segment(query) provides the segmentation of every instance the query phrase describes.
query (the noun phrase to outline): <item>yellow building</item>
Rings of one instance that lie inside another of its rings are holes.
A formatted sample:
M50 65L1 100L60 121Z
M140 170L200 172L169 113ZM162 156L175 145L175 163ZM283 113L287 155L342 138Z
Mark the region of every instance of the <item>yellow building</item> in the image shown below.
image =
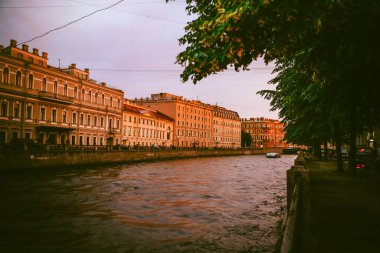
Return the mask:
M174 120L161 112L151 109L136 105L127 100L126 100L123 106L123 128L122 143L124 146L135 147L171 147L173 144L173 132Z
M40 55L38 49L34 48L31 53L25 44L19 49L15 40L11 40L10 46L5 48L0 45L0 143L8 143L18 139L31 139L43 144L99 145L112 145L121 144L121 139L123 91L107 87L105 83L100 84L90 78L90 69L80 70L74 64L64 69L48 66L48 54L44 52Z
M213 135L214 143L216 147L227 148L237 148L241 147L241 120L238 113L219 106L212 106L214 118L213 116Z
M184 99L183 97L167 93L160 93L158 94L152 94L150 98L135 100L134 102L139 105L157 110L174 119L174 135L173 144L177 147L213 147L213 132L212 128L213 122L213 111L211 107L198 101Z

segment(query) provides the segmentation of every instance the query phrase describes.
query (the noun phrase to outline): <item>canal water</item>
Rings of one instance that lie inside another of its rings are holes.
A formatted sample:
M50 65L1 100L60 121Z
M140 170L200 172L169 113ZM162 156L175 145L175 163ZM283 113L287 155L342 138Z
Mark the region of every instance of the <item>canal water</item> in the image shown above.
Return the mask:
M285 210L286 200L286 171L294 162L295 156L283 156L278 159L268 159L263 156L238 156L234 157L200 158L128 165L40 170L4 174L0 174L0 252L160 252L273 252L278 236L279 223Z

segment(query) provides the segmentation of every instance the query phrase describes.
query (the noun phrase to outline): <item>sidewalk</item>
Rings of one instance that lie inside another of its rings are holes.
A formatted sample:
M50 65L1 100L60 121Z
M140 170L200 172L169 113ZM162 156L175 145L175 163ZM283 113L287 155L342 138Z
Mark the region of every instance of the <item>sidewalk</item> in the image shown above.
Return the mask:
M379 252L380 248L380 173L363 172L352 174L346 169L342 172L337 172L335 161L308 161L305 166L309 169L310 185L311 213L311 232L313 239L312 245L307 245L308 250L303 252L322 253L359 252L357 253L372 252Z

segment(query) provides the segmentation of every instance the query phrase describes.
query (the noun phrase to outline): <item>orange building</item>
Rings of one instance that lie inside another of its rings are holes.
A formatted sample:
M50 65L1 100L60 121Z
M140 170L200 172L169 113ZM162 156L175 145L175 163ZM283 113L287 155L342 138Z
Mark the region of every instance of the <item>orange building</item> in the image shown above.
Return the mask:
M283 141L284 135L283 128L284 128L283 124L278 120L265 118L263 117L256 118L242 119L241 124L242 130L248 133L252 136L253 147L258 148L286 147L286 143L287 142Z
M174 119L174 135L173 144L177 147L214 147L213 138L213 111L211 107L200 102L201 101L188 100L182 97L167 93L160 93L158 94L152 94L151 98L141 99L135 99L135 103L139 105L157 110Z
M122 143L124 146L137 147L135 146L144 147L169 147L173 145L173 134L174 120L166 115L156 110L135 105L134 103L125 100L123 107L123 130Z
M43 144L101 145L115 145L121 143L121 138L123 91L107 87L105 83L100 84L90 78L90 73L89 69L82 70L77 68L75 63L64 69L58 68L48 65L48 54L44 52L40 55L39 50L35 48L30 52L27 44L18 49L16 40L11 40L10 46L5 48L0 45L0 143L8 143L18 139L31 139Z

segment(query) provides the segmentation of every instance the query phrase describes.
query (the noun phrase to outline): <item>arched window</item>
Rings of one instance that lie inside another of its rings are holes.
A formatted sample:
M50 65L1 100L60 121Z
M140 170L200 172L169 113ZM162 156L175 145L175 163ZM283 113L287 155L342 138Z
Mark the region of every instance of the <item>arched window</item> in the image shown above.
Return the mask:
M19 71L17 71L16 76L16 84L15 82L16 86L21 86L21 72Z
M42 91L47 91L47 82L46 78L43 78L42 83Z
M68 96L68 85L66 84L64 84L64 96Z
M90 89L88 92L88 101L91 102L93 101L91 101L92 99L92 94Z
M105 96L106 95L102 94L102 104L105 105Z
M113 99L111 95L110 100L110 107L114 106L113 105Z
M8 84L9 82L9 70L8 68L4 68L3 73L3 83L4 83Z
M81 98L84 102L85 95L85 91L83 88L81 94Z
M54 83L54 94L58 94L58 84L56 80Z
M28 87L29 89L33 89L33 79L34 79L32 74L29 74L28 81Z
M78 91L78 88L76 87L74 87L74 98L77 98L78 93L77 95Z
M95 96L95 101L94 101L97 105L98 101L98 93L96 91Z

